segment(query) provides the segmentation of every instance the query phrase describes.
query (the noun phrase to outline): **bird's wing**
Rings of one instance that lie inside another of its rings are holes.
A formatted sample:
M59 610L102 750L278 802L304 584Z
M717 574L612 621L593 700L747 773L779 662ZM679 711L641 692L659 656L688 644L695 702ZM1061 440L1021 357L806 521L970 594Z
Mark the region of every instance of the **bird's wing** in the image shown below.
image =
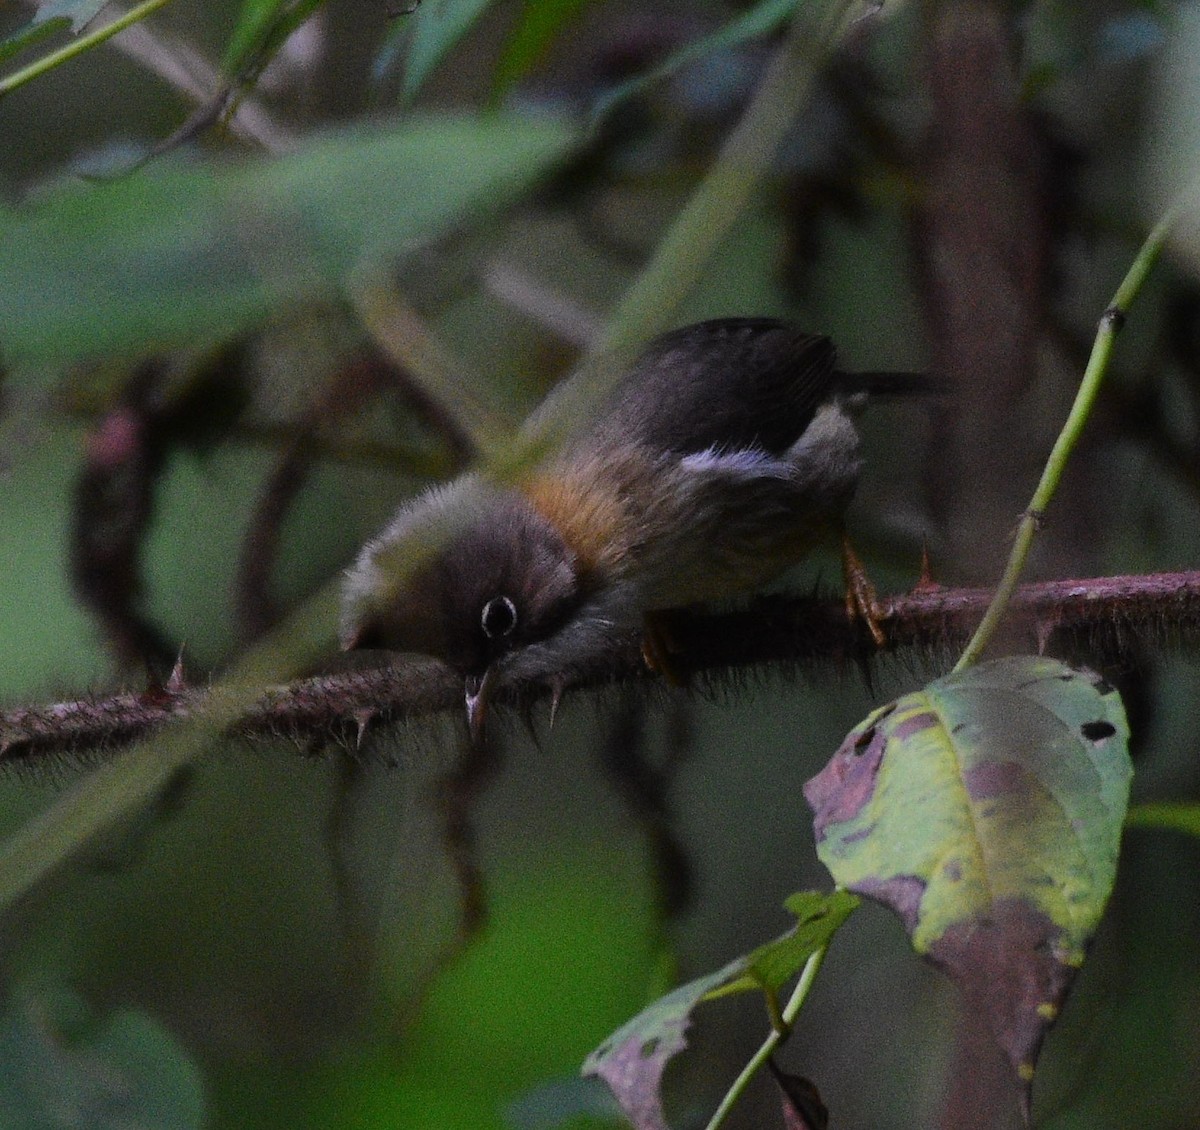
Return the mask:
M703 322L671 332L654 340L621 382L590 434L590 442L602 446L632 442L683 455L714 449L729 450L752 448L774 454L785 452L808 426L818 406L830 396L835 378L835 350L828 338L804 333L789 323L767 318L729 318Z

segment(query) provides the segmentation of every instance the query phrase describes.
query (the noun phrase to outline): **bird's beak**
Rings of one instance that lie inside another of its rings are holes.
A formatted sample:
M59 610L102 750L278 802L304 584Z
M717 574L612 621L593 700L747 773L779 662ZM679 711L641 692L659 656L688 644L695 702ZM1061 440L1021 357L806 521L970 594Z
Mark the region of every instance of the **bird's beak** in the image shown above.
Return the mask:
M489 667L482 676L470 676L465 681L465 700L469 732L473 742L478 742L481 738L489 697L495 682L495 668Z

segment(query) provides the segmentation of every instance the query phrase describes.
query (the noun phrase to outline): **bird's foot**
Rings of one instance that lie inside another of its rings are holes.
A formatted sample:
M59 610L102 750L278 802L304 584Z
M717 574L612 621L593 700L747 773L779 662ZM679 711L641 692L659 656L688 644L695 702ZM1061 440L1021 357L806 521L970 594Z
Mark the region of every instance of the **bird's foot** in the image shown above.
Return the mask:
M861 560L855 551L847 536L842 534L842 559L845 584L845 605L848 618L853 622L861 618L871 635L877 647L882 648L886 643L886 636L881 625L885 613L878 601L877 594Z

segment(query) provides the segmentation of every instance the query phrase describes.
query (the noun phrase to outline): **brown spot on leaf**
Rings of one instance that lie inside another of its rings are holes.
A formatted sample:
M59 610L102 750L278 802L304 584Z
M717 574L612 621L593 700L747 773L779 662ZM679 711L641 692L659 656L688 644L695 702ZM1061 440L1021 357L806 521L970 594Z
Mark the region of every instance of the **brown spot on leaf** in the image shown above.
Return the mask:
M928 711L924 711L912 715L898 722L894 728L895 737L899 740L904 741L925 730L940 727L940 721L935 713Z
M980 801L999 796L1010 795L1027 791L1026 770L1016 762L1006 761L988 761L979 764L964 773L964 782L973 800Z
M917 925L921 902L926 889L925 881L914 875L897 875L885 880L867 879L853 886L854 892L870 898L888 907L901 918L907 931L911 934Z
M1058 959L1060 930L1049 918L1019 899L998 900L988 916L952 925L929 949L927 957L954 978L971 1006L980 1010L986 1017L995 1038L1012 1067L1022 1109L1028 1122L1033 1072L1044 1037L1061 1006L1077 970Z
M888 741L877 726L872 725L862 732L852 732L822 770L805 784L803 792L814 813L814 833L819 841L828 826L852 819L873 797L877 774ZM865 745L860 748L860 741L866 734L870 735Z

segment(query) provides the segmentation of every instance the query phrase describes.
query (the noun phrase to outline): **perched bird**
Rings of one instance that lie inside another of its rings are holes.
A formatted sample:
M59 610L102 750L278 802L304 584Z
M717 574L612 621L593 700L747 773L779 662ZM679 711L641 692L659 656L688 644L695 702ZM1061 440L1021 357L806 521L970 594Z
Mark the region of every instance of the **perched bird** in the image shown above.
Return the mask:
M440 659L464 679L469 723L477 732L490 694L502 682L528 679L564 685L573 671L629 638L652 613L724 598L762 586L799 560L828 533L839 530L860 472L859 438L852 419L871 392L906 392L926 387L925 378L910 374L854 374L838 371L833 343L780 320L731 317L684 327L655 339L619 383L587 431L513 485L496 485L471 474L403 505L384 532L366 545L345 578L342 615L343 646L423 653ZM388 575L389 551L414 530L448 521L449 535L399 585Z

